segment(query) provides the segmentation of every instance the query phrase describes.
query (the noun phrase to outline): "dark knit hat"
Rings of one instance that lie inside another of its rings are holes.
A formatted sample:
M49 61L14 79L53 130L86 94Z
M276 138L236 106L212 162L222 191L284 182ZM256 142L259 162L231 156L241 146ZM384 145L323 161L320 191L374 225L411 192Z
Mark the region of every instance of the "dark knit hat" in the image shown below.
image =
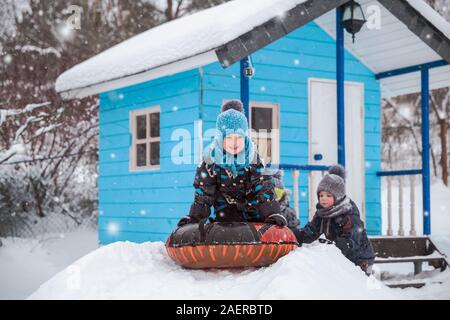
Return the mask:
M330 168L328 172L323 178L319 184L317 190L318 196L320 192L324 191L332 194L335 199L335 202L338 202L344 198L346 194L345 181L345 169L340 165L335 165Z

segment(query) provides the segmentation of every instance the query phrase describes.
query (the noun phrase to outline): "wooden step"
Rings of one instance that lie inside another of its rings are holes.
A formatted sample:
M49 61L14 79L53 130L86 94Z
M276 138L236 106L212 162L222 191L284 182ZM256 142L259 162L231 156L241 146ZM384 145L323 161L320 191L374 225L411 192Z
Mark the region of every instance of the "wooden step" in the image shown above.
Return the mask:
M415 288L419 289L425 286L425 283L421 282L413 282L409 283L399 283L385 284L390 288L398 288L402 289L409 288Z
M443 272L449 264L446 257L434 244L429 237L423 236L419 236L389 237L384 236L380 237L369 237L374 248L376 257L374 263L378 264L397 263L414 263L414 274L422 273L422 264L427 263L435 268L440 268Z
M408 288L417 288L417 289L421 288L425 286L425 283L421 282L412 282L410 283L397 283L385 284L390 288L399 288L403 289Z
M426 256L403 257L387 258L376 258L374 262L375 263L379 264L390 263L406 263L413 262L411 263L422 262L420 263L427 262L440 262L445 263L445 257L437 253L433 253L432 255Z

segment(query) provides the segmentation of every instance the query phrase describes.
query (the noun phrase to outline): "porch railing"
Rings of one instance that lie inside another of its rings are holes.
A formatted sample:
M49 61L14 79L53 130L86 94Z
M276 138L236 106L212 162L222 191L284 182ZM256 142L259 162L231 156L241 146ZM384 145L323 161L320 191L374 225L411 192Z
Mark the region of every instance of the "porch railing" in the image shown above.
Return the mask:
M393 221L394 215L393 211L394 207L393 204L394 200L392 194L393 187L398 186L398 210L397 214L398 220L398 225L397 236L406 236L405 223L405 214L409 211L410 221L408 233L411 236L417 236L416 215L416 208L415 203L416 199L415 190L416 182L420 182L420 179L416 179L416 176L422 174L422 170L399 170L395 171L383 171L377 172L377 176L386 177L387 195L387 236L394 236ZM404 202L405 196L408 196L405 192L405 187L409 190L409 208L404 208Z

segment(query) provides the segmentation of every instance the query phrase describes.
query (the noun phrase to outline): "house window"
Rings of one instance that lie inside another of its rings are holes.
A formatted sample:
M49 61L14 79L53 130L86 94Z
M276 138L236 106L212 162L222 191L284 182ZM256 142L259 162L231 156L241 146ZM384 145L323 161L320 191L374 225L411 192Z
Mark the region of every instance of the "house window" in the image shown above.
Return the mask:
M279 136L279 105L274 103L270 103L250 102L250 113L251 137L257 148L259 154L266 164L272 163L277 164L279 163L279 143L280 145Z
M153 107L148 109L133 111L130 114L130 123L131 137L132 141L130 151L130 170L134 171L143 170L152 170L160 168L160 107Z

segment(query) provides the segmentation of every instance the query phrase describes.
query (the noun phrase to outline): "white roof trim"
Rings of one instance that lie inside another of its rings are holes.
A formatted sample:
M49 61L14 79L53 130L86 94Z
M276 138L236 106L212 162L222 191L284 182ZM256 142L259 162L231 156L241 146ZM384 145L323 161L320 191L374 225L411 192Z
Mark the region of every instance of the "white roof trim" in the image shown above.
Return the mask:
M67 99L82 98L100 93L109 91L133 85L165 76L168 76L196 68L209 64L218 60L214 50L212 50L205 53L164 65L133 75L101 83L86 87L63 91L60 92L63 99Z

